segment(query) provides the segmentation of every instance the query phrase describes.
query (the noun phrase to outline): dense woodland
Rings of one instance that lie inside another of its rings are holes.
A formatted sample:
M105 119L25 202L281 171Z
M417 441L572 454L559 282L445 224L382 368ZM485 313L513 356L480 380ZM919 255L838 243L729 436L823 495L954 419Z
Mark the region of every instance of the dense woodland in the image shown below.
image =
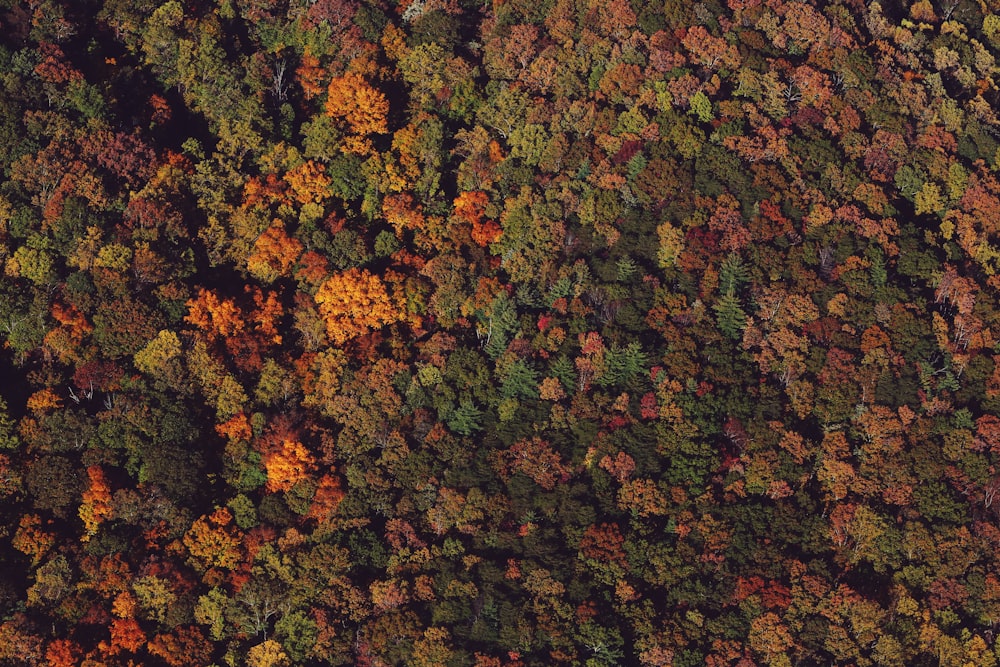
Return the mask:
M1000 18L992 1L741 0L0 0L0 664L60 667L370 665L533 666L995 666L1000 660L1000 302Z

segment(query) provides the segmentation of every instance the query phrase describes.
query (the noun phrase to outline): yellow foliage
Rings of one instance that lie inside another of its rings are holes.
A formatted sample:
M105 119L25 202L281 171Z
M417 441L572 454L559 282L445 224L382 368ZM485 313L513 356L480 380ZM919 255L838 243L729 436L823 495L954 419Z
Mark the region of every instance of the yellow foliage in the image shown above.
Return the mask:
M130 591L122 591L117 595L112 604L112 611L113 615L119 618L130 618L134 617L137 606L137 601Z
M329 187L332 181L326 174L324 166L313 161L309 160L286 173L284 179L289 185L295 198L300 204L315 203L321 203L330 196Z
M265 640L265 641L251 648L248 653L247 658L247 665L250 667L282 667L289 664L289 660L279 643L273 640Z
M657 231L659 239L658 259L661 267L666 268L673 266L682 251L684 247L684 235L683 231L673 226L669 222L665 222L657 227Z
M234 534L230 524L233 517L227 508L220 508L210 515L202 517L195 521L183 538L183 542L191 556L204 566L232 569L239 565L241 558L239 547L240 541Z
M167 362L180 356L182 350L179 338L174 332L167 330L161 330L156 337L134 355L135 366L141 371L154 376L160 373Z

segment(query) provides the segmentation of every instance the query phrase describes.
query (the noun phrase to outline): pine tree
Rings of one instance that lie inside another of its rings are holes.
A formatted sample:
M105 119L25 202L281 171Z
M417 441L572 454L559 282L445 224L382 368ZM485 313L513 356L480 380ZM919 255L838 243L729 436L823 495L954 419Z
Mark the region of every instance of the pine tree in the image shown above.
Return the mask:
M727 337L736 340L742 337L742 332L746 322L746 317L739 300L732 291L727 291L713 307L719 328Z

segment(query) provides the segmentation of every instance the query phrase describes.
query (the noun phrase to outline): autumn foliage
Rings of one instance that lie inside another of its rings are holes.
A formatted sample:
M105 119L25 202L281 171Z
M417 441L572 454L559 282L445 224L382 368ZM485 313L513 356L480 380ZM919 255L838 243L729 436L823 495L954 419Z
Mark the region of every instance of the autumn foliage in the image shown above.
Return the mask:
M324 318L327 334L332 342L340 344L354 337L395 321L400 317L397 308L390 298L385 285L381 279L365 270L351 269L333 275L321 284L315 296L320 315Z
M334 0L237 2L9 0L0 12L0 638L0 667L414 665L670 667L998 665L1000 611L1000 23L994 2L717 0L495 2Z

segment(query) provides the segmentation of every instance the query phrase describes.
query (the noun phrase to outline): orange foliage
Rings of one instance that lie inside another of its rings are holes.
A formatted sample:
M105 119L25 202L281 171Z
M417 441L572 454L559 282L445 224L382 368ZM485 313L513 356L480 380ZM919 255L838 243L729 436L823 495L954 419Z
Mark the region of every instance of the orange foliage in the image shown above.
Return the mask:
M48 667L75 667L79 665L80 655L80 649L76 643L67 639L58 639L51 642L46 650L45 655Z
M275 292L269 292L265 293L255 287L252 291L248 287L247 292L252 294L255 307L249 318L254 323L254 330L260 333L270 342L277 344L282 343L282 338L277 329L277 324L284 313L284 309Z
M221 299L212 292L199 287L195 298L187 301L189 312L184 319L207 332L210 338L231 336L243 330L245 324L243 320L243 314L231 299Z
M54 302L51 309L53 317L60 325L46 334L44 341L45 346L56 354L63 363L79 358L79 349L84 337L92 331L93 327L79 310L71 304L63 305L58 302Z
M295 276L296 280L312 285L318 285L329 272L328 262L324 256L311 250L304 253L299 260L299 266L295 272Z
M619 491L618 496L618 505L621 509L631 511L635 516L646 517L653 515L661 515L667 512L667 499L652 480L644 479L636 480L626 480Z
M101 648L109 655L117 655L124 650L130 653L136 653L146 642L146 636L136 620L131 618L123 619L117 618L112 620L110 628L111 636L110 645L104 642L101 643Z
M150 654L160 657L171 667L183 667L188 664L194 667L209 664L211 657L211 647L198 627L188 626L179 628L172 633L158 635L149 642L148 649Z
M589 526L581 539L580 550L584 557L601 562L614 563L626 569L628 565L623 549L624 539L617 524L602 523Z
M243 198L244 206L249 207L260 204L269 204L273 202L288 203L287 191L288 183L278 179L277 174L269 173L262 181L260 177L255 176L248 178L244 186Z
M485 192L478 191L462 192L454 201L454 213L457 218L471 225L471 237L476 244L484 247L497 240L502 234L502 229L496 221L483 219L489 200Z
M383 94L374 88L360 75L354 72L346 72L345 74L332 80L328 88L328 97L325 107L326 114L345 121L353 132L358 135L381 134L386 133L388 129L387 124L388 102Z
M401 319L401 314L391 301L383 283L378 277L363 269L353 268L332 276L321 285L315 296L320 315L325 319L329 337L336 344L341 344L352 338Z
M301 204L314 203L321 203L330 196L329 187L332 181L326 174L324 165L309 160L286 173L284 179L289 185L296 201Z
M218 434L226 437L232 441L249 440L252 435L250 424L244 412L240 412L230 419L222 424L216 425L215 429Z
M608 454L602 458L599 463L600 467L605 470L620 483L624 483L629 478L635 469L635 462L633 458L620 450L613 460Z
M406 229L422 229L425 224L425 219L421 211L419 204L415 203L412 196L408 194L388 195L383 201L383 214L385 218L396 230L397 234L401 234Z
M570 478L571 470L563 464L560 455L552 449L551 444L537 437L533 437L519 441L505 451L498 453L495 465L498 472L505 479L517 471L526 475L546 490L553 490L557 483L565 482Z
M322 522L331 518L345 495L336 477L325 473L319 478L318 487L314 495L308 514L309 518L314 518Z
M301 58L300 64L296 71L296 75L304 95L305 99L311 99L322 94L323 90L322 82L326 74L325 69L321 67L319 59L311 53L307 47Z
M27 400L27 409L33 412L41 413L61 407L62 403L61 400L52 389L46 388L33 393Z
M264 455L264 464L267 475L266 489L270 492L288 491L297 483L307 478L314 467L315 461L313 457L300 441L290 439L284 439L275 447Z
M87 562L84 566L91 578L96 583L95 590L103 596L108 598L116 596L120 592L128 587L135 575L120 554L103 557L99 562Z
M283 223L279 220L275 220L273 224L258 237L254 244L253 252L247 259L247 269L253 275L263 280L270 282L281 276L287 276L290 269L298 261L303 249L303 244L295 238L287 235Z
M380 611L384 611L395 608L407 603L409 600L408 587L405 582L397 580L391 580L387 581L375 581L370 585L370 589L372 602L376 609Z
M102 469L96 465L92 465L87 470L90 483L88 490L83 493L83 502L77 511L84 524L85 533L82 539L86 541L95 534L101 522L113 516L114 510L111 501L111 492Z
M482 217L490 200L486 193L479 190L475 190L471 192L461 192L455 199L454 203L456 216L470 224L474 221Z

